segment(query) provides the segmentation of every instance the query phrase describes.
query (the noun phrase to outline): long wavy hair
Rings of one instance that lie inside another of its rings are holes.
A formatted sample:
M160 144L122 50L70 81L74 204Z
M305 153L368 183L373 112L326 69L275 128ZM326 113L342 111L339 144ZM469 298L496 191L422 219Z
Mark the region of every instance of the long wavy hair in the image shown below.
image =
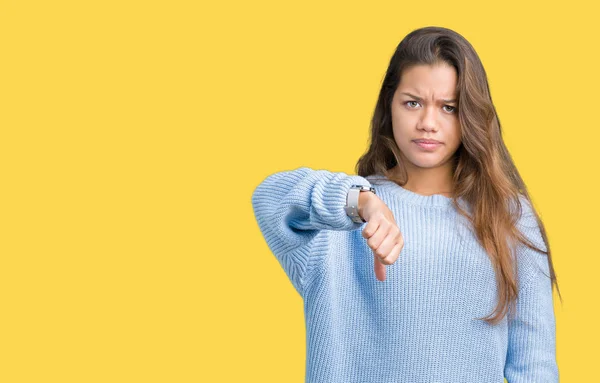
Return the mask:
M356 164L356 173L363 177L379 174L400 185L404 185L408 180L407 172L393 135L391 112L391 101L400 81L403 70L414 65L433 65L444 63L454 67L457 73L458 113L462 141L453 158L453 204L461 215L468 219L478 240L487 253L494 267L498 289L498 302L493 312L484 318L478 318L495 325L507 314L513 313L518 295L518 277L515 269L516 261L511 255L511 244L515 244L517 240L533 250L546 254L548 259L551 282L556 288L562 303L545 228L532 203L526 187L503 141L500 122L490 94L486 72L475 50L465 38L453 30L441 27L429 26L411 31L398 45L385 75L371 122L369 148ZM530 205L541 232L547 251L538 248L517 228L515 216L511 211L511 206L518 206L518 212L522 210L520 198L525 198ZM461 207L458 201L459 197L467 202L472 211L472 215ZM397 166L399 171L396 178L390 169Z

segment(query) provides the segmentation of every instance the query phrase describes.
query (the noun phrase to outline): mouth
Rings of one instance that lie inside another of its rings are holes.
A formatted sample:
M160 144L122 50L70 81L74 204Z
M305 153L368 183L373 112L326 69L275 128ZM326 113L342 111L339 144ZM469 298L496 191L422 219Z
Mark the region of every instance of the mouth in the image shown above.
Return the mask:
M441 144L441 142L433 139L416 139L412 141L414 141L419 143L434 144Z
M414 143L420 148L426 151L432 151L436 149L442 145L442 143L438 141L434 140L413 140L412 142Z

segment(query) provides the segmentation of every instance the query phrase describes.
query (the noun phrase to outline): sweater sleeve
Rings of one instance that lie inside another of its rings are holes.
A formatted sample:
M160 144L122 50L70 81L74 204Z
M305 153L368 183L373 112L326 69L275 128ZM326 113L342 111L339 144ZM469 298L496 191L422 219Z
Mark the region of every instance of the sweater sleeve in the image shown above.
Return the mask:
M504 373L508 383L556 383L560 380L556 358L556 330L552 291L548 259L546 254L530 249L524 245L520 244L517 248L518 272L520 279L515 315L509 319L508 334L509 338L507 356ZM517 228L537 247L547 251L539 226L528 202L524 202L522 215L517 222Z
M272 252L278 260L297 292L303 297L305 278L309 264L315 261L311 252L315 237L320 230L356 230L363 224L353 222L344 210L347 194L351 185L356 184L371 186L370 182L361 176L323 170L316 170L306 167L301 167L296 169L272 174L263 180L254 190L252 196L252 203L254 214L261 232Z

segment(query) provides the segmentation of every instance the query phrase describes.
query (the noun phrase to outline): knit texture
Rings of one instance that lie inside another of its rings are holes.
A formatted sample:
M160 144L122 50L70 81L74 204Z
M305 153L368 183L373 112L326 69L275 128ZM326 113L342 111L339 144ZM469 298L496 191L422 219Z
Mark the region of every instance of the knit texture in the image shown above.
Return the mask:
M554 383L559 379L555 350L555 321L551 283L547 256L520 244L516 250L519 293L515 315L493 326L479 319L493 312L497 302L497 288L493 265L464 217L457 212L450 198L438 194L426 196L412 192L379 175L366 177L303 167L269 175L252 192L252 205L260 231L294 287L303 299L306 330L306 359L305 382L350 383L448 383L503 383L505 376L509 383ZM361 233L366 223L354 223L346 214L344 207L351 184L371 185L393 213L404 239L404 246L397 261L386 267L386 281L377 281L374 271L374 255ZM522 213L516 218L518 229L539 248L547 251L529 202L522 198Z

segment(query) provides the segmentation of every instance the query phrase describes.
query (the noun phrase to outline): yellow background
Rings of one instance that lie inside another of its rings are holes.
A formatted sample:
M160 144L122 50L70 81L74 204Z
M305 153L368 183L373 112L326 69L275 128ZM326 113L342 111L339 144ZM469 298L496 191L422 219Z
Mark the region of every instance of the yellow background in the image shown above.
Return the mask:
M434 1L350 2L36 1L2 1L0 13L0 99L2 206L0 265L0 382L304 382L305 336L302 302L259 233L250 204L252 189L270 173L302 166L352 173L367 144L369 122L389 59L400 40L412 30L429 24L455 29L472 43L485 66L507 144L546 225L564 302L561 306L555 294L558 361L562 383L589 382L597 378L598 318L598 177L600 130L598 119L598 9L581 0L556 5L546 2L450 2Z

